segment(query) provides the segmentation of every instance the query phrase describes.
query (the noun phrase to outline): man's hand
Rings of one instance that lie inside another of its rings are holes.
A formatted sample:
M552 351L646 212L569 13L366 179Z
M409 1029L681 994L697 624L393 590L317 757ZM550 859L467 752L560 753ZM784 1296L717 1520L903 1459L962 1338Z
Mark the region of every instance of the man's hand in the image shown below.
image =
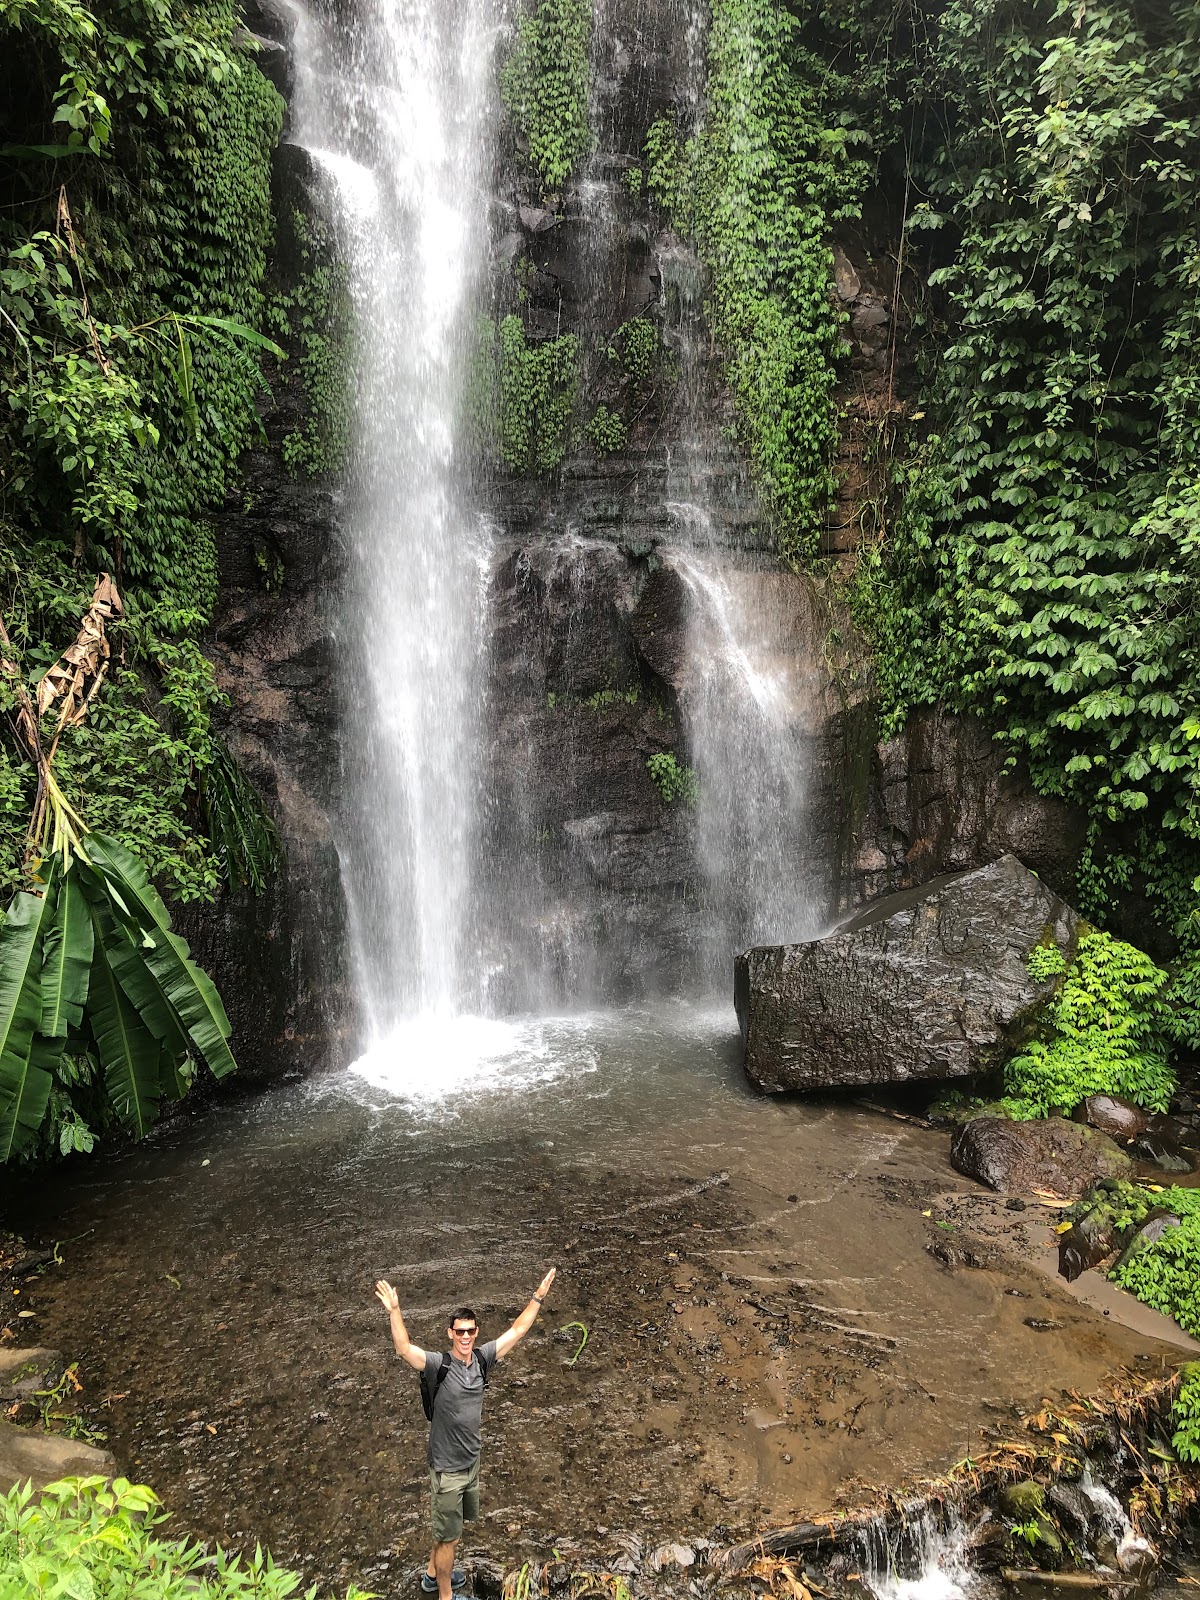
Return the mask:
M556 1268L551 1268L542 1280L527 1306L510 1328L500 1335L496 1342L497 1359L504 1358L525 1335L533 1325L541 1308L541 1304L549 1290L556 1276Z
M410 1342L400 1308L397 1294L392 1285L385 1280L378 1280L375 1285L375 1294L389 1315L390 1329L396 1353L414 1369L420 1371L426 1367L426 1353Z

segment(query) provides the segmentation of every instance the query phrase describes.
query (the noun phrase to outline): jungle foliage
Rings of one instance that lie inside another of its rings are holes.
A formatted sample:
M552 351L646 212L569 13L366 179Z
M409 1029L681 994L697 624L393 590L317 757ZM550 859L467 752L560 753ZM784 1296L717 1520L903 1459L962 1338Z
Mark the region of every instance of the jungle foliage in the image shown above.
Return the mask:
M1144 892L1187 959L1200 950L1200 685L1196 639L1200 585L1200 13L1189 3L958 0L938 10L911 3L870 20L870 8L828 7L854 65L862 126L872 128L880 177L903 202L914 333L923 358L882 541L865 546L856 583L860 616L876 643L888 727L897 728L911 707L936 701L984 716L1041 791L1079 803L1090 821L1089 847L1078 890L1085 912L1101 919L1126 888ZM1175 1036L1196 1045L1200 979L1186 961L1173 990ZM880 101L904 108L892 131L865 104L872 84Z
M1166 1112L1176 1084L1168 1063L1167 1008L1163 999L1169 975L1136 947L1094 929L1083 929L1070 962L1054 944L1036 946L1027 965L1037 981L1060 979L1056 993L1044 1008L1039 1035L1007 1063L1003 1072L1006 1113L1017 1118L1069 1115L1082 1100L1094 1094L1118 1095L1152 1111Z
M591 148L591 135L588 120L589 80L589 48L592 19L592 0L522 0L514 47L500 74L502 98L527 151L528 159L546 194L557 192Z
M786 559L814 556L835 488L832 463L838 435L834 391L846 317L831 298L831 225L856 217L870 167L854 151L867 137L836 109L841 79L805 43L800 21L777 0L713 0L708 48L705 117L699 131L688 134L670 112L651 125L645 149L648 190L679 228L693 238L712 279L706 310L713 335L724 353L739 431Z
M114 573L127 601L113 669L87 721L64 732L54 766L64 797L88 826L105 831L144 862L164 888L180 899L211 898L223 869L204 814L218 838L239 824L221 810L231 792L204 780L220 756L212 718L222 700L196 640L210 617L216 593L215 541L206 514L233 482L238 453L256 430L264 272L270 235L269 156L280 127L282 101L254 65L251 45L239 41L234 0L96 0L0 0L0 336L5 404L0 410L0 606L22 675L32 684L74 633L100 569ZM37 785L34 769L22 748L0 744L0 888L22 883L25 828Z
M705 112L697 130L670 112L652 125L645 151L646 187L697 245L711 275L709 322L727 361L740 432L787 558L811 557L831 493L842 319L831 288L830 236L865 215L857 235L878 253L890 248L903 272L903 335L918 358L895 408L878 418L879 448L896 463L885 505L874 505L851 593L875 648L886 732L897 729L913 707L938 702L983 716L1040 790L1080 804L1090 824L1078 899L1100 921L1127 890L1145 894L1186 958L1174 975L1171 1027L1179 1042L1200 1045L1200 687L1196 653L1200 552L1200 13L1186 0L1021 1L828 0L800 15L779 0L713 0Z
M196 1542L164 1536L167 1516L153 1491L124 1479L68 1478L35 1491L28 1482L12 1489L0 1501L0 1600L49 1600L53 1597L87 1600L121 1596L146 1600L283 1600L300 1592L301 1579L258 1548L252 1558L238 1557L219 1548L211 1552ZM363 1592L351 1586L345 1600L367 1600ZM315 1600L316 1587L307 1591L307 1600Z
M0 934L0 1158L86 1148L114 1123L143 1133L163 1097L183 1094L199 1061L220 1075L233 1068L222 1002L175 932L153 880L177 900L210 899L222 878L260 888L278 861L278 839L259 799L222 742L214 719L223 701L198 641L216 601L215 539L207 514L236 482L236 458L258 428L259 351L283 354L262 332L266 255L271 236L269 158L280 128L282 101L256 67L233 0L0 0L0 458L0 706L14 737L0 742L0 889L8 909ZM59 656L85 619L74 652L100 637L104 659L86 697L67 716L46 689L58 675L65 684L82 657Z
M511 313L499 320L479 319L468 392L469 421L476 446L486 458L499 460L511 473L548 473L559 466L567 449L578 384L578 340L573 333L539 341L530 340L520 317Z

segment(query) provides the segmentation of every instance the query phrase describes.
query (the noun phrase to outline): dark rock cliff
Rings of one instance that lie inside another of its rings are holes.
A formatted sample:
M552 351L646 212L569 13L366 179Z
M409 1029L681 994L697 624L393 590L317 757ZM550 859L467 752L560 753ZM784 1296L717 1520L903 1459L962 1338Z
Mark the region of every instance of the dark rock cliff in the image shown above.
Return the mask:
M500 153L491 204L492 292L500 315L516 280L529 338L577 331L584 351L580 391L590 405L605 393L604 342L633 317L651 317L660 333L669 379L631 420L626 448L601 456L578 427L559 470L547 476L482 473L477 498L495 527L481 789L486 797L478 872L498 913L486 933L495 1005L513 1007L626 997L730 980L715 891L704 870L694 809L664 800L646 771L649 757L664 751L691 760L696 669L695 599L671 553L697 549L768 634L772 658L784 661L785 709L810 788L799 872L803 894L824 914L1012 852L1065 889L1079 833L1068 813L1031 795L977 726L931 715L918 717L900 740L876 742L866 657L828 579L784 572L729 434L729 402L701 322L701 277L690 253L624 180L656 113L686 99L698 68L692 7L613 0L594 39L596 153L559 203L546 203L516 147ZM279 449L306 404L299 380L279 374L263 407L266 441L246 458L244 486L218 519L222 588L210 649L229 703L227 739L276 817L289 859L283 877L259 900L244 891L182 921L227 998L243 1068L261 1074L333 1061L353 1031L337 853L339 818L338 681L334 640L341 573L337 482L289 474ZM842 268L837 289L858 316L856 361L878 370L887 287L858 257ZM303 151L281 147L276 170L280 283L294 279L288 219L317 205ZM274 43L263 62L286 89L290 22L275 0L260 0L249 26Z

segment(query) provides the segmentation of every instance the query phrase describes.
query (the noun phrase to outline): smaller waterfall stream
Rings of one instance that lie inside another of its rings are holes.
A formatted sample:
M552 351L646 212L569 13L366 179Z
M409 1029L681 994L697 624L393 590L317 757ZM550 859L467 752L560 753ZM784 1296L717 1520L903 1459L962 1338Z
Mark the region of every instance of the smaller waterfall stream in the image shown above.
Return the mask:
M694 601L689 629L690 685L683 702L698 783L697 818L698 849L717 923L722 976L734 952L760 942L791 942L815 936L825 911L814 880L809 812L812 712L812 689L794 652L784 587L773 573L729 569L728 558L718 561L698 550L674 550L668 559L684 580Z
M877 1600L966 1600L979 1586L972 1570L966 1532L954 1508L946 1508L943 1520L930 1505L920 1505L899 1530L878 1522L867 1525L861 1537L861 1561L864 1583Z

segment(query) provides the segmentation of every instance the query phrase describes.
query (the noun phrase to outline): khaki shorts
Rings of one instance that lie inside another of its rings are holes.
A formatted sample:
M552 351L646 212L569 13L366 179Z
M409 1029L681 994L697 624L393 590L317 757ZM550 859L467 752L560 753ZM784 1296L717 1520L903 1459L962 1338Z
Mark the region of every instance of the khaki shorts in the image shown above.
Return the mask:
M453 1542L462 1536L464 1521L475 1520L479 1514L479 1462L477 1458L471 1468L463 1471L440 1472L430 1469L430 1478L433 1539L435 1543Z

